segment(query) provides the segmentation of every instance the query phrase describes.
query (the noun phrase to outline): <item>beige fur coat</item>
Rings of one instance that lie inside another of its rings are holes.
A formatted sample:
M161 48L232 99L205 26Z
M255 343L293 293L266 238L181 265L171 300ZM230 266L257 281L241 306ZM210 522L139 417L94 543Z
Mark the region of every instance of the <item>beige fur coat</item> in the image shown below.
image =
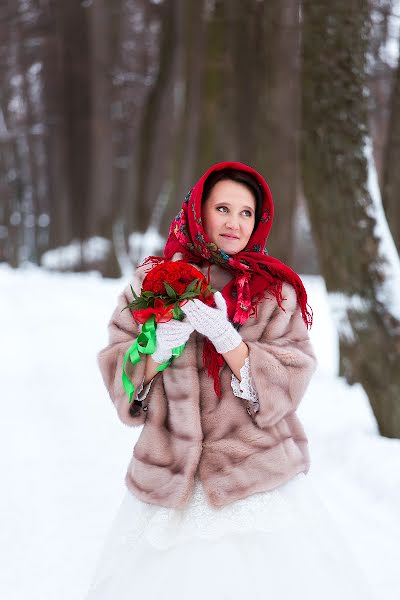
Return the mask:
M273 296L264 299L258 306L257 316L251 318L238 330L249 348L252 381L259 397L260 409L255 414L251 401L234 396L231 386L231 371L226 363L220 370L222 399L215 395L212 381L202 366L203 337L195 331L191 335L181 356L155 378L144 402L145 409L137 407L138 414L133 417L121 379L123 356L141 330L127 310L120 310L133 300L129 284L121 294L109 324L109 344L98 353L98 362L105 385L122 422L130 426L143 426L131 457L125 480L128 489L144 502L183 509L191 495L195 476L201 479L209 502L214 506L222 506L254 493L270 490L286 482L300 472L308 473L310 463L307 437L296 413L316 366L316 360L301 313L294 288L289 284L283 284L284 312L277 304ZM232 275L217 265L212 265L210 274L212 287L221 290ZM136 389L143 380L145 359L133 367L129 362L129 373ZM137 270L131 284L138 294L145 272L143 268ZM207 274L206 265L200 269Z

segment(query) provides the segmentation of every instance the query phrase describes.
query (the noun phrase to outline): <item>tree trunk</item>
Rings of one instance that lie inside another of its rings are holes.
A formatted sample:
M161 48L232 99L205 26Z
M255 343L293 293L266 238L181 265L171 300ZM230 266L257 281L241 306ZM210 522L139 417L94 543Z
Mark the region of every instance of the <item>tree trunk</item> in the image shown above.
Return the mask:
M265 175L275 201L275 216L267 250L282 261L291 265L294 261L295 213L298 196L299 160L300 94L300 22L299 18L300 0L273 0L262 4L264 10L260 20L264 30L263 51L264 55L263 70L259 79L262 84L262 92L263 104L259 107L257 125L252 141L257 143L257 164ZM258 52L256 47L252 55L256 59ZM253 62L249 59L247 70ZM258 97L259 90L254 90ZM301 267L305 269L304 263Z
M400 267L383 213L367 127L366 62L370 25L367 3L337 0L334 4L303 0L303 124L301 152L304 188L322 271L339 332L340 346L340 374L345 376L349 383L361 382L369 398L381 434L390 437L400 437Z
M167 191L165 203L159 202L159 210L153 213L153 224L166 238L172 220L177 213L186 194L192 186L197 175L196 166L201 119L201 108L203 100L203 80L205 40L204 0L191 0L184 3L183 47L184 51L183 82L183 110L176 140L176 146L172 171L171 184Z
M398 253L400 253L400 204L399 200L400 192L400 171L398 162L400 154L400 60L399 60L393 83L391 102L390 115L388 127L388 134L385 151L382 190L382 196L383 204L392 235L397 248Z

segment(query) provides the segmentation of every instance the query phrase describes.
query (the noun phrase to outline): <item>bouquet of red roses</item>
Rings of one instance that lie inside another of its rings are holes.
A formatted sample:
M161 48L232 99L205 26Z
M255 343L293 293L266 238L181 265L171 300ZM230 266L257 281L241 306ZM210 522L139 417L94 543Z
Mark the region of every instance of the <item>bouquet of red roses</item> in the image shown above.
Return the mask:
M173 319L183 320L184 315L180 307L190 299L197 298L210 306L215 306L212 288L204 275L195 267L181 260L172 262L162 263L156 266L147 273L142 283L141 294L137 295L131 286L133 301L122 309L130 308L133 318L143 326L141 332L124 357L122 372L122 383L131 403L134 390L134 386L125 371L125 366L128 360L134 365L141 360L140 354L152 354L156 348L156 335L157 323L164 323ZM173 358L180 356L184 350L185 344L172 350L172 357L158 367L156 371L161 371L168 367Z

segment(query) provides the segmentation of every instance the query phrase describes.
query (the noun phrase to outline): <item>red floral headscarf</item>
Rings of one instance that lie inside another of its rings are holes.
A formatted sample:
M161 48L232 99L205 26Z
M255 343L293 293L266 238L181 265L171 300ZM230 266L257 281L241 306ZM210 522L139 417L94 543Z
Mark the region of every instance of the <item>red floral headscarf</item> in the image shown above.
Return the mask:
M187 194L180 210L171 225L163 256L149 256L143 261L141 266L150 262L153 266L159 262L171 260L176 251L183 254L183 260L193 263L217 264L231 271L234 276L221 291L227 305L228 315L231 321L239 326L257 313L257 306L267 293L273 294L282 310L282 285L285 281L294 286L306 327L312 327L312 308L308 309L306 290L298 274L285 264L267 253L266 244L272 224L274 211L272 195L264 178L253 168L243 163L230 161L218 163L210 167ZM212 172L228 168L240 170L253 176L261 189L263 197L262 215L245 248L235 255L228 255L207 237L203 229L201 214L203 189L206 180ZM220 397L219 369L225 361L206 337L203 349L203 362L209 373L214 379L214 386L216 393Z

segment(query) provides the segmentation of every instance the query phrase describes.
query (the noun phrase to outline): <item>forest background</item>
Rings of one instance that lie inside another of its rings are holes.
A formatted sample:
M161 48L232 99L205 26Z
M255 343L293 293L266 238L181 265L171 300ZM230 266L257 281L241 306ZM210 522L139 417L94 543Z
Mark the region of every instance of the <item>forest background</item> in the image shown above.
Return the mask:
M399 1L391 0L3 0L0 4L0 261L18 269L30 264L57 271L98 271L105 277L119 278L130 272L145 255L161 252L170 224L189 189L211 164L224 160L239 160L259 170L269 183L275 203L275 216L268 251L300 273L323 276L340 339L340 374L351 384L359 381L366 392L382 435L400 438L400 202L400 171L398 167L400 135Z

